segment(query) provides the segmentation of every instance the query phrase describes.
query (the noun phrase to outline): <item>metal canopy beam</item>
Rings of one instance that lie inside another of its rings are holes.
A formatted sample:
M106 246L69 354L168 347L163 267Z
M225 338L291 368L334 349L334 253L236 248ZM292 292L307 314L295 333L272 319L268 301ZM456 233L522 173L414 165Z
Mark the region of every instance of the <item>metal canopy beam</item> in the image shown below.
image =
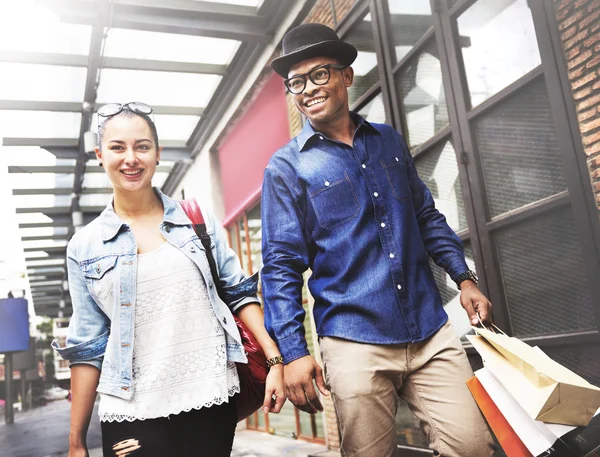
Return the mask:
M169 8L170 3L165 2L160 8L144 5L132 5L117 3L111 5L111 27L159 32L221 38L256 43L268 43L272 38L265 33L268 24L265 17L257 15L214 14L186 9ZM45 0L44 3L50 6L52 10L60 15L62 21L89 25L97 23L97 8L95 2L88 0Z
M38 101L16 100L0 100L0 110L44 111L59 112L84 112L82 103L74 102L50 102ZM156 114L179 115L189 115L202 116L205 109L201 107L153 106L153 112ZM95 109L99 108L103 104L95 104Z
M72 225L72 217L71 213L67 214L61 214L51 215L52 221L45 222L27 223L20 223L18 227L22 229L37 228L46 228L69 227ZM97 214L91 213L89 214L84 214L83 217L85 226L87 224L97 217Z
M141 59L135 59L115 57L105 57L102 64L102 68L113 69L123 69L149 71L158 71L203 74L211 74L224 75L227 69L227 65L223 65L204 63L182 62L175 62ZM54 53L41 53L0 50L0 62L11 63L39 64L46 65L78 67L88 67L88 57L83 55L58 54Z
M69 215L70 218L72 213L71 208L67 207L34 207L30 208L16 208L16 214L35 213L43 213L49 215ZM103 206L92 206L90 207L81 207L80 211L84 213L100 213L106 208Z
M44 247L29 247L23 248L24 252L45 252L49 254L52 253L60 253L65 252L66 248L66 246L46 246ZM29 258L25 258L25 261L30 261L33 259ZM55 259L49 259L45 258L42 260L57 260Z
M204 63L178 62L140 59L134 59L114 57L105 57L102 64L102 68L109 69L139 70L144 71L158 71L183 73L206 74L224 75L227 70L227 66L223 65Z
M82 112L82 104L75 102L57 102L37 101L15 100L0 100L0 110L11 110L34 111L70 112Z
M50 65L81 67L87 67L88 61L88 57L84 55L78 55L51 53L42 53L15 51L0 50L0 62L15 63L24 63Z
M48 189L13 189L13 195L69 195L73 192L71 188L52 188ZM104 188L82 188L82 194L109 194L113 192L111 188L106 187ZM60 236L66 238L67 234Z
M30 138L8 137L4 137L2 143L3 146L38 146L43 148L46 147L77 147L79 144L79 139L75 138Z
M64 235L58 235L36 236L26 236L20 238L24 242L34 241L53 240L68 241L67 235L66 234Z

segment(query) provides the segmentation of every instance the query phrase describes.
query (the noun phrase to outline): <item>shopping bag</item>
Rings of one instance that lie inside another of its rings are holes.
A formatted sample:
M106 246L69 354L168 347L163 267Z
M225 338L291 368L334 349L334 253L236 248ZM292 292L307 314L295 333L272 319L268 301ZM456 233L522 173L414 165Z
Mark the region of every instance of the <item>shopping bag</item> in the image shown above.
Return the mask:
M533 457L533 455L524 444L517 434L500 411L477 377L475 375L466 382L467 386L480 409L486 420L504 451L507 457Z
M486 363L486 366L533 419L551 423L580 426L586 426L600 407L600 389L553 360L537 347L532 347L516 338L484 328L474 328L479 336L467 336L474 346L478 337L490 343L486 345L479 344L476 348Z
M548 424L532 419L521 406L487 368L482 368L474 374L498 410L508 423L521 442L533 456L551 455L559 440L568 433L576 429L576 427L557 424Z

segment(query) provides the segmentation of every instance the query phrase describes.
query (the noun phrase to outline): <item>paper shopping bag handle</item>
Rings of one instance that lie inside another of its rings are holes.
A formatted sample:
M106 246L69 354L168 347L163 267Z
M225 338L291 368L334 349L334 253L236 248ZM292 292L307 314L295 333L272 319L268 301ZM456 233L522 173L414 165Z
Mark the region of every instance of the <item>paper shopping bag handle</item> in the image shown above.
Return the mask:
M479 321L479 325L484 328L494 333L501 334L506 336L506 333L503 331L492 322L489 327L489 328L484 324L480 316L479 311L477 311L477 316Z

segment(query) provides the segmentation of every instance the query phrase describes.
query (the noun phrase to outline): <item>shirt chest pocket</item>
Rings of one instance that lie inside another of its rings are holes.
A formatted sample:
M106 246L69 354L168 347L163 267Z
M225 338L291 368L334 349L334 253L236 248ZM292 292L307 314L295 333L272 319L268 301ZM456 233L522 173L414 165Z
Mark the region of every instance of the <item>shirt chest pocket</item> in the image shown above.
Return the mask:
M326 229L330 230L357 217L359 210L359 202L353 185L345 171L343 175L324 180L311 186L308 190L309 195L315 214L320 226Z
M406 167L402 160L396 156L391 162L382 160L381 165L385 173L388 182L394 196L397 200L404 202L411 200L411 193L408 181L408 175Z
M113 297L114 287L114 277L118 255L110 255L82 265L82 272L87 284L89 290L93 298L100 304L106 308L107 301Z

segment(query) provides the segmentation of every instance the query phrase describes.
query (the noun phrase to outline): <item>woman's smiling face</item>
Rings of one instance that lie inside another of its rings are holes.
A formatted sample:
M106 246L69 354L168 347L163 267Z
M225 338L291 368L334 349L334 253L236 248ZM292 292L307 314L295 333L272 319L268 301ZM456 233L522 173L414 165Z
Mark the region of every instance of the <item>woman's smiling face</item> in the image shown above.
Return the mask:
M157 148L150 126L145 119L135 114L129 115L117 115L107 120L103 127L101 149L96 149L96 153L115 189L134 192L151 186L151 181L156 169L156 163L160 158L161 148Z

